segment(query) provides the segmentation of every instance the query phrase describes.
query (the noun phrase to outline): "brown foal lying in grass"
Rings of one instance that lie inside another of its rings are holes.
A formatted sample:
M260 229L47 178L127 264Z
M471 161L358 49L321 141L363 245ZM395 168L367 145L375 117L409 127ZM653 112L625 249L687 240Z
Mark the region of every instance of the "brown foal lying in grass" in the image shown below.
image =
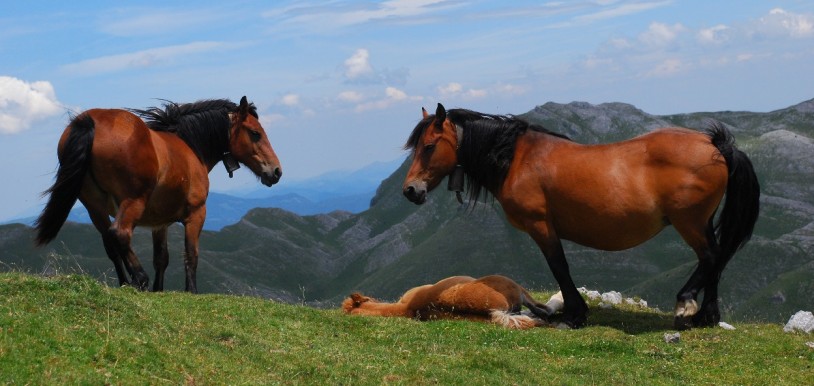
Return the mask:
M383 303L357 293L351 294L342 304L343 309L347 314L406 317L421 320L450 319L462 319L489 322L513 329L526 329L546 325L548 316L561 309L563 304L561 293L556 293L546 305L533 299L527 290L508 277L497 275L491 275L476 279L468 276L455 276L444 279L436 283L421 286L410 289L395 303ZM521 306L527 307L531 315L521 312Z

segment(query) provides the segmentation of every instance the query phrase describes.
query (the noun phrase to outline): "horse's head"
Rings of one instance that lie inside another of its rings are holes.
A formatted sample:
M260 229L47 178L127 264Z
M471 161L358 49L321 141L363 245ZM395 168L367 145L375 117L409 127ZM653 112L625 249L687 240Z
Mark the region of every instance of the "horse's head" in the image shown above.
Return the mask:
M271 186L279 181L282 174L280 162L271 145L264 129L261 125L253 105L248 102L246 96L243 96L237 109L230 114L231 120L229 150L234 159L248 167L260 180L265 186ZM237 168L232 166L227 164L227 168Z
M353 313L354 310L360 308L362 304L372 301L372 299L359 293L352 293L348 298L344 300L342 304L342 308L345 313Z
M429 115L422 107L423 119L416 127L404 148L413 150L413 161L403 184L403 193L407 199L416 204L422 204L426 201L427 193L439 185L443 178L452 173L458 163L457 154L459 137L458 130L455 124L448 120L445 108L439 102L435 115Z

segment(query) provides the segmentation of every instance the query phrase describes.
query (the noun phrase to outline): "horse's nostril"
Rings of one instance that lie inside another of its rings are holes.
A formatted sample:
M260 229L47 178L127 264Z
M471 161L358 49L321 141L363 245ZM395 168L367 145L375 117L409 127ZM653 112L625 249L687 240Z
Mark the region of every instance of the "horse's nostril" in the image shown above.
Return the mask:
M403 194L408 197L413 196L415 193L415 189L413 186L409 186L404 190Z
M280 178L282 176L282 172L281 168L277 167L273 169L273 175L278 178Z

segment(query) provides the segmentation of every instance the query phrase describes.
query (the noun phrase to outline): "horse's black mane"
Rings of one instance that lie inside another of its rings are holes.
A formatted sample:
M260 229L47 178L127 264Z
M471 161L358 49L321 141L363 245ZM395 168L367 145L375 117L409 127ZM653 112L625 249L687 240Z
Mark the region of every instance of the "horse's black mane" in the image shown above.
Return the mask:
M165 100L164 108L152 107L144 110L128 109L142 118L150 129L154 130L174 133L187 143L202 160L213 163L222 160L224 152L228 150L229 132L231 125L229 113L237 112L238 105L227 99L215 99L211 100L202 100L191 103L180 104ZM249 105L249 113L257 118L256 108L253 103Z
M489 191L497 191L504 182L515 153L516 143L519 136L529 130L543 133L570 140L567 136L550 131L539 125L533 124L511 115L497 115L487 114L465 109L452 109L447 111L447 118L463 129L463 139L459 145L458 156L458 163L463 167L467 178L467 190L473 202L477 201L481 193L485 194ZM418 146L421 136L434 119L436 115L431 115L420 121L411 134L405 146L405 150L413 150Z

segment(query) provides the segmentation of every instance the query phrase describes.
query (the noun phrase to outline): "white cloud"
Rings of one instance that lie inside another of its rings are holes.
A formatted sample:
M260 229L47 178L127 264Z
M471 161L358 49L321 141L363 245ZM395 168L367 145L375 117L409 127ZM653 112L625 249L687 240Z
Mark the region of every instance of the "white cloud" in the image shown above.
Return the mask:
M651 71L647 73L647 76L655 77L659 77L670 76L680 72L684 70L686 66L680 59L670 58L672 59L667 59L661 62L657 65Z
M472 98L482 98L487 96L488 92L484 89L470 89L466 92L466 96Z
M186 44L149 49L130 53L93 58L63 66L62 69L68 72L81 75L90 75L108 72L114 72L134 68L142 68L149 67L170 62L178 57L207 52L223 48L225 44L218 42L205 41Z
M463 86L459 83L451 82L446 85L437 87L440 95L440 96L445 97L458 94L463 91Z
M635 3L623 2L617 6L613 4L617 1L597 1L596 3L601 6L610 6L599 11L574 18L577 22L588 23L602 20L611 19L638 13L668 5L672 2L670 1L633 2Z
M281 102L283 105L291 107L291 106L295 106L299 104L299 95L295 94L286 94L288 95L285 95L281 98Z
M405 92L394 87L386 87L385 92L386 96L390 99L394 101L399 101L407 99L407 95Z
M150 7L143 9L134 9L130 8L117 10L115 14L107 14L101 17L100 26L101 31L111 35L129 37L134 36L157 35L166 35L176 31L201 27L225 18L224 9L156 9Z
M266 130L281 122L283 122L287 119L285 115L277 113L273 113L269 114L263 114L258 117L261 123Z
M344 102L351 102L355 103L360 101L363 99L363 95L360 93L356 91L343 91L338 94L337 99Z
M719 44L727 41L729 37L726 33L731 28L725 25L717 25L710 28L705 29L701 29L696 35L699 42L703 44Z
M276 19L275 28L285 27L305 30L310 33L317 32L323 32L333 29L385 20L389 23L393 23L414 20L420 17L426 18L441 11L461 6L460 2L445 0L394 0L390 1L361 3L353 3L349 5L337 4L331 4L291 6L263 12L262 16L269 19Z
M357 49L357 50L352 56L344 61L345 71L345 76L349 79L355 79L369 75L373 73L373 69L369 62L369 54L368 49Z
M639 41L652 47L663 47L675 41L680 33L687 29L679 23L677 23L671 26L661 23L655 22L650 24L649 29L639 36Z
M465 89L463 85L459 83L455 82L451 82L447 84L440 86L437 88L439 95L442 99L457 97L463 97L469 99L482 98L488 95L487 90L483 89Z
M495 87L495 91L500 94L516 96L525 94L529 91L529 87L525 85L520 85L505 83L500 83Z
M405 92L394 87L385 87L385 95L383 99L369 102L357 105L355 109L356 112L362 112L372 110L378 110L385 109L397 103L408 101L420 101L424 98L420 96L410 96Z
M796 38L804 38L814 36L814 15L808 14L795 14L776 7L770 11L769 14L761 18L755 26L756 32L762 34L770 36L788 36Z
M54 89L50 82L40 81L29 83L13 77L5 76L0 76L0 134L14 134L29 128L33 123L59 114L63 112L63 108L56 98Z

